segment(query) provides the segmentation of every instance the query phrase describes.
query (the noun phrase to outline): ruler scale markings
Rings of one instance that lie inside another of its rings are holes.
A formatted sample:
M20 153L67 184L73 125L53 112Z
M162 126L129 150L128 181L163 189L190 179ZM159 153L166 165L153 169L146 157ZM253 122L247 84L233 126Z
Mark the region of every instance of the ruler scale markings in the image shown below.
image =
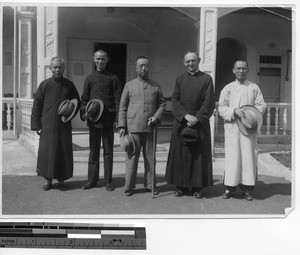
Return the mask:
M15 248L24 248L28 247L33 248L45 248L78 249L146 249L146 231L142 224L97 224L75 223L58 223L50 222L46 223L40 222L17 222L13 223L9 222L0 223L0 248L10 247Z

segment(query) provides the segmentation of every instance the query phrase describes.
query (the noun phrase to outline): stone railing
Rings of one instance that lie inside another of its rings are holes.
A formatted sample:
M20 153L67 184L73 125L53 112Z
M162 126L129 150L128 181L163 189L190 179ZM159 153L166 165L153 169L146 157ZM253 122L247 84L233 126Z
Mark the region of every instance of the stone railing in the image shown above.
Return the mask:
M290 135L291 131L291 108L292 108L290 103L267 103L267 108L265 113L263 117L263 123L262 127L259 131L258 136L283 136ZM215 134L223 134L223 123L224 123L223 119L219 115L217 110L215 114ZM217 105L216 108L217 109Z
M22 120L21 129L20 140L32 151L36 153L37 147L38 149L37 142L37 137L36 132L31 130L31 113L33 105L33 99L20 99L22 115Z
M3 138L11 138L16 136L16 119L15 121L16 115L16 102L15 102L13 97L3 97L2 100L2 124Z
M265 133L261 133L263 132L263 127L261 130L260 135L287 135L289 130L290 132L291 130L291 104L285 103L268 103L263 125L264 128L265 126Z

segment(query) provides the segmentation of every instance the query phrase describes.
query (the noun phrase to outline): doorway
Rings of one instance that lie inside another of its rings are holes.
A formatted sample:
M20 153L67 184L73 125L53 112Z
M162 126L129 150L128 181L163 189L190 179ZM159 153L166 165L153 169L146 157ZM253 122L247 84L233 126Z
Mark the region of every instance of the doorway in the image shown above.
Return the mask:
M106 69L111 72L118 76L121 82L123 88L126 82L126 75L127 55L127 45L124 43L107 43L95 42L94 45L94 52L98 50L103 50L108 53L109 60L106 66Z
M219 40L217 44L217 49L216 70L215 93L215 101L219 100L220 93L225 85L231 82L235 79L234 75L232 71L234 61L238 59L246 59L247 55L247 51L245 47L237 41L233 39L229 38L224 38Z

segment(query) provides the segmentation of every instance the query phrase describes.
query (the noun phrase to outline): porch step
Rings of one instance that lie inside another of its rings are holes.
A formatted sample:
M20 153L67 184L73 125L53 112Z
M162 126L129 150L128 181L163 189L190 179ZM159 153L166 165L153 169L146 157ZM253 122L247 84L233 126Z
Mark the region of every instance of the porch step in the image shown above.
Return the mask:
M166 145L157 147L156 155L156 159L157 163L161 162L161 163L165 162L166 164L167 160L169 151L168 146L169 148L169 144ZM73 152L74 158L74 163L87 163L88 161L89 154L89 150L85 150L83 151L75 151ZM125 163L125 152L119 147L115 147L114 150L114 164L117 163ZM224 156L224 150L223 146L214 149L214 157L217 158L223 158ZM100 163L103 163L103 149L101 149L100 152ZM143 152L141 152L139 161L144 163L144 159L142 153Z
M167 161L168 153L168 145L158 145L156 149L156 158L157 162L165 162ZM78 151L74 150L73 152L74 158L74 163L87 163L88 161L89 154L89 150L82 150ZM119 146L115 146L114 149L114 162L124 163L125 161L125 153L121 147ZM103 163L103 150L101 147L100 152L100 163ZM140 158L140 162L144 162L143 156L141 151Z

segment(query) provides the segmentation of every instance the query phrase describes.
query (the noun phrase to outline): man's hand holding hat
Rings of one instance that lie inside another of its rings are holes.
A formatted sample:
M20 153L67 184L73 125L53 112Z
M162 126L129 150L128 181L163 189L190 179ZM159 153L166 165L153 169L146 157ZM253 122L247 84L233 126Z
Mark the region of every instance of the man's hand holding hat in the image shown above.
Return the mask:
M187 122L187 126L191 127L196 125L198 123L198 119L194 116L189 114L187 114L186 113L185 118Z
M236 108L234 111L235 116L236 116L241 119L242 118L245 116L244 109Z
M121 128L119 128L119 135L120 137L124 137L126 133L127 133L125 128L123 127Z
M100 118L102 114L104 108L104 104L102 100L99 98L92 98L87 104L84 112L81 116L82 121L87 120L94 122L97 122Z

